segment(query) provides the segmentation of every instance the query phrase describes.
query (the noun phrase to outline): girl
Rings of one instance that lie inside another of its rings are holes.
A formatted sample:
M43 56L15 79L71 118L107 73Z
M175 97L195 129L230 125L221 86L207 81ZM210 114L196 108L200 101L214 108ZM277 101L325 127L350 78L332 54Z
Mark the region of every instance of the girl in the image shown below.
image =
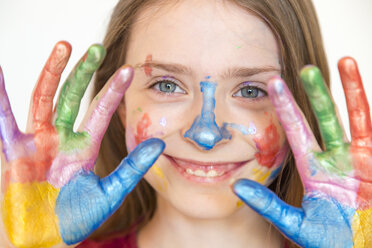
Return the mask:
M17 247L49 247L63 244L72 245L84 240L116 210L121 207L90 239L79 245L85 247L281 247L286 242L280 233L302 247L369 247L370 174L368 168L372 163L372 130L368 105L354 59L346 58L340 61L339 66L349 110L352 142L346 141L327 90L328 70L313 6L309 1L176 1L136 1L119 1L112 18L104 43L107 53L100 45L93 45L71 73L63 87L53 115L53 98L60 76L72 49L66 41L58 43L44 68L34 91L30 117L30 127L27 135L19 132L11 113L5 90L1 90L1 134L3 150L2 220L10 243ZM89 110L77 133L72 130L81 98L92 75L97 68L96 94ZM317 67L307 66L301 72L302 84L298 75L299 69L307 64L317 65L323 73L323 79ZM102 139L102 144L95 169L100 178L92 172ZM278 229L272 228L265 218ZM109 167L119 165L116 170Z

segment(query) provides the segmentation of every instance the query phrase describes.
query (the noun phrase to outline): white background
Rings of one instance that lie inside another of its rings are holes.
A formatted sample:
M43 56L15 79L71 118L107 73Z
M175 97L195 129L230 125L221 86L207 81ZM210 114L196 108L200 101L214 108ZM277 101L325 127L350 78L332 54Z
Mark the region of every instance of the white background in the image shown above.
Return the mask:
M65 71L69 72L90 44L101 42L113 8L118 0L66 0L62 1L50 0L0 0L0 64L3 69L7 90L15 116L21 129L25 128L29 102L32 90L40 72L55 43L60 40L67 40L73 45L73 52L69 63ZM336 1L326 0L314 0L322 30L325 45L331 71L332 91L340 112L346 130L348 130L347 113L342 89L337 70L337 60L346 55L353 56L358 61L368 98L372 105L372 72L371 68L372 48L372 0L340 0ZM84 99L82 113L87 108L89 96ZM62 75L62 82L66 78L67 72ZM83 116L79 115L78 120Z

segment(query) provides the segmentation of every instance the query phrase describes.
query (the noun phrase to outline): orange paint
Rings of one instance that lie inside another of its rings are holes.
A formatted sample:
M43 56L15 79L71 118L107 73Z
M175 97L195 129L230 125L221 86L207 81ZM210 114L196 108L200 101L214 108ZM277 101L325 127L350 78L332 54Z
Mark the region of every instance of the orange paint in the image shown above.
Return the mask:
M56 130L50 124L49 129L45 128L44 130L39 130L35 132L34 141L36 148L36 152L29 157L24 157L10 162L9 168L6 172L7 177L5 181L5 187L11 182L26 183L47 181L46 176L49 170L52 163L58 152L58 136Z
M151 76L152 74L152 68L149 64L151 61L152 63L152 55L150 54L148 55L147 55L144 66L144 69L146 76Z
M150 138L150 137L148 134L148 128L151 124L151 121L149 115L146 113L145 113L137 124L136 130L135 141L137 145L142 142Z
M257 149L259 150L255 155L256 158L259 164L268 168L271 168L274 164L276 160L277 155L280 149L279 141L280 139L279 134L276 127L272 122L265 130L265 133L261 136L254 138L254 140L256 144Z

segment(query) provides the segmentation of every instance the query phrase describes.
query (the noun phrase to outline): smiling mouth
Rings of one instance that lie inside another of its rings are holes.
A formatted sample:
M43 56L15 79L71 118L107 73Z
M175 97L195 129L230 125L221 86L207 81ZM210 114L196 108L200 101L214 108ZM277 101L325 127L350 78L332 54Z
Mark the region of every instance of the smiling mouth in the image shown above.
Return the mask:
M252 160L243 161L237 162L203 162L191 160L187 160L173 157L165 155L171 163L171 164L175 166L180 173L188 179L195 181L202 182L211 182L224 180L230 177L234 171L241 167Z

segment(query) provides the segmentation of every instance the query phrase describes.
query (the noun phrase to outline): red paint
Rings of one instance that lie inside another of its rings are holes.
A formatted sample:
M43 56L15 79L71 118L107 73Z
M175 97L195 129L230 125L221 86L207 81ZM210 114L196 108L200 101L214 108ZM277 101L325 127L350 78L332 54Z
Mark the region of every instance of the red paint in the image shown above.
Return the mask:
M372 176L372 148L366 147L359 147L351 146L350 150L352 155L353 165L355 172L354 178L361 180L357 194L358 209L362 209L363 210L368 209L372 207L372 201L371 203L372 195L372 184L371 180Z
M268 168L270 168L275 164L276 158L280 150L280 145L279 143L280 137L276 127L272 122L265 130L265 132L262 136L256 137L254 139L258 151L255 155L256 158L259 164Z
M146 113L145 113L137 124L136 130L135 141L137 145L142 142L150 138L152 136L149 136L148 132L148 128L151 124L151 121L149 115Z
M150 54L148 55L147 55L144 66L144 69L146 76L151 76L152 74L152 67L148 64L152 62L152 55Z

